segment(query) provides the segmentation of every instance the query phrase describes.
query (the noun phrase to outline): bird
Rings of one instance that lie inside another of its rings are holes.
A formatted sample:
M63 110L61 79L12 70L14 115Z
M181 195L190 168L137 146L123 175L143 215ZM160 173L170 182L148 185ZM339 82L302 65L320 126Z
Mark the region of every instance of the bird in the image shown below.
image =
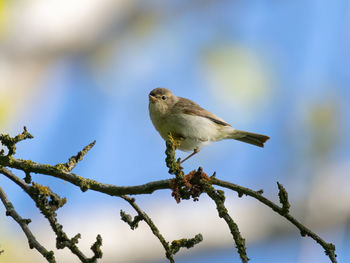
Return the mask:
M194 151L180 162L182 163L200 151L200 148L210 143L226 139L233 139L254 145L260 147L264 147L264 143L271 138L265 135L239 130L234 128L228 123L219 117L206 110L191 100L186 98L175 96L169 89L163 88L154 88L149 94L149 112L150 118L155 128L164 140L168 140L170 134L179 141L178 149L187 152Z

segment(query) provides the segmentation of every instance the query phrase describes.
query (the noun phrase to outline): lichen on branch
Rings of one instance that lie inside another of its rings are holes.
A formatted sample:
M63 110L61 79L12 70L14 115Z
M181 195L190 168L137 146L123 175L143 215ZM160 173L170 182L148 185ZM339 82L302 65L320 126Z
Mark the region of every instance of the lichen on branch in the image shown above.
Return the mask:
M184 172L183 171L180 163L180 159L176 160L175 159L175 154L176 150L180 143L180 139L175 138L170 132L168 135L168 140L166 140L166 152L165 150L166 157L165 161L168 168L169 168L169 172L170 174L174 174L176 178L179 182L181 182L184 176Z
M27 130L27 129L24 125L24 129L22 133L17 135L14 137L12 137L8 134L0 134L0 143L4 145L8 148L8 152L7 156L10 156L15 154L16 150L16 144L21 141L26 139L30 139L34 138ZM0 155L2 155L4 154L3 150L1 153L0 151Z
M63 165L66 167L67 171L72 171L75 167L79 161L83 160L84 157L91 148L95 145L96 141L95 139L94 141L89 144L86 146L74 156L73 156L70 158L69 158L68 162Z
M175 254L183 247L188 249L199 243L203 241L203 237L201 234L197 234L194 238L187 239L185 238L178 240L176 240L172 241L170 248L172 254Z

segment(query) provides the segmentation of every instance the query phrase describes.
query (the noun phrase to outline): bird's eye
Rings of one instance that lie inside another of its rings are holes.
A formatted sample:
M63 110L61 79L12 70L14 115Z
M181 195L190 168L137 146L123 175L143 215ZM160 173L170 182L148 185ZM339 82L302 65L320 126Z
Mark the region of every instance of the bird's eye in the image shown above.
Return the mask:
M160 97L163 99L161 100L166 100L168 98L165 96Z

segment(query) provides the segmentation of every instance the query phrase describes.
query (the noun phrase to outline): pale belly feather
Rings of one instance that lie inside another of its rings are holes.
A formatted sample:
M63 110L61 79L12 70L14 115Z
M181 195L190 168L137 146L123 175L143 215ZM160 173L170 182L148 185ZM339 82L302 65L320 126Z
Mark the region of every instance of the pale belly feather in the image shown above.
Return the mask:
M211 142L220 140L225 138L226 131L233 131L232 127L228 126L223 126L219 125L208 119L204 117L197 116L185 114L174 114L169 118L163 119L152 119L154 125L164 140L167 140L169 132L176 136L180 136L183 138L180 144L179 149L185 151L192 151L196 148L200 148L205 145Z

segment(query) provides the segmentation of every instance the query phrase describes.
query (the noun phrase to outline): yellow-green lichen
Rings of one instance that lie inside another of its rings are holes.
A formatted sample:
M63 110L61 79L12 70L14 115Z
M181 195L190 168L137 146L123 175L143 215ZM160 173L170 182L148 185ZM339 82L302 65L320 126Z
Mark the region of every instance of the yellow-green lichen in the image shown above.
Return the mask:
M68 171L67 167L63 164L61 163L59 163L55 165L55 168L61 171L68 172Z
M46 186L41 185L33 182L33 188L34 188L38 191L39 195L44 196L50 196L51 192L50 188Z

